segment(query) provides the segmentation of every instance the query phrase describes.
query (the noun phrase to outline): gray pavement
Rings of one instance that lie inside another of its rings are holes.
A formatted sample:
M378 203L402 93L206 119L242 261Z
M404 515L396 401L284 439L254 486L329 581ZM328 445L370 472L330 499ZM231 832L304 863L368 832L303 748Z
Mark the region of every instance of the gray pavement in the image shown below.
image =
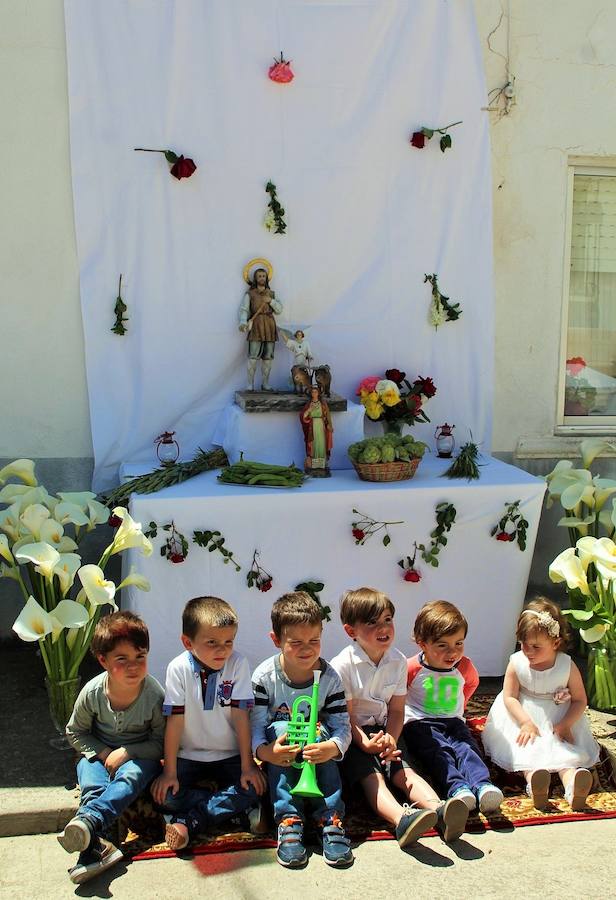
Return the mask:
M330 870L316 852L305 870L285 871L275 861L273 850L256 850L200 857L190 860L172 859L122 863L81 887L72 886L65 871L74 857L63 852L52 834L0 838L0 898L42 898L48 900L75 897L116 898L120 900L186 900L211 896L219 900L316 900L323 897L342 897L346 900L420 898L465 897L480 900L484 898L509 898L616 897L616 819L519 828L512 831L467 835L450 847L437 838L426 838L405 854L394 841L364 843L355 850L355 866L345 871Z

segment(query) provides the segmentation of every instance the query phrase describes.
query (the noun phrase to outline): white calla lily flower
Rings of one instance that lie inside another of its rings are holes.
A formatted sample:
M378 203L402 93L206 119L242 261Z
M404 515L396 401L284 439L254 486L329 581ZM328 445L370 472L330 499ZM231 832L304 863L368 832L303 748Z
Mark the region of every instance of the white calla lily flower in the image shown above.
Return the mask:
M609 629L609 626L603 623L599 623L588 629L579 629L579 633L585 642L592 643L599 641L606 633Z
M583 569L586 573L590 563L594 562L595 553L598 545L598 539L591 536L580 537L576 543L575 548Z
M602 478L597 476L592 479L595 487L595 508L598 512L603 508L608 498L616 492L616 480Z
M62 501L55 506L54 513L54 518L64 525L71 523L77 526L83 526L88 525L89 519L81 507L76 504L66 501Z
M568 548L560 554L559 554L549 567L549 576L552 582L557 583L565 581L569 589L579 588L585 596L590 596L591 593L581 561L577 556L574 548Z
M80 507L84 513L87 512L88 504L96 498L96 493L89 491L83 491L79 492L57 492L62 501L74 504Z
M82 563L80 556L73 553L62 553L52 573L59 579L62 596L65 597L68 592L73 585L75 576Z
M119 527L115 535L113 542L108 549L111 555L118 553L130 548L141 548L143 555L147 557L151 555L153 548L151 541L143 535L141 524L134 521L125 508L118 507L113 510L113 514L122 518L122 523Z
M23 484L9 483L0 490L0 502L8 504L11 504L26 493L31 490L30 486Z
M103 504L95 500L90 500L87 505L87 513L89 520L88 531L92 531L96 526L107 522L109 518L109 509Z
M12 627L13 629L22 640L29 642L39 641L53 631L53 625L51 617L47 611L42 608L32 596L30 596Z
M602 438L597 437L585 439L580 445L580 451L584 467L588 469L596 457L605 450L614 447L612 443Z
M64 534L64 528L61 523L52 518L48 518L42 522L39 531L39 539L48 543L58 549L58 546Z
M24 508L20 516L20 522L23 527L29 531L36 541L44 540L41 536L41 527L44 521L50 518L50 512L43 504L32 504Z
M604 578L612 581L616 579L616 544L609 538L605 537L597 540L592 555L592 560L598 573Z
M151 584L147 578L136 571L134 566L131 566L129 574L118 586L118 591L124 587L132 585L145 592L149 592L151 588Z
M48 579L52 581L54 568L60 558L60 554L51 546L45 542L39 542L37 543L31 543L20 547L14 554L16 559L20 562L32 562L35 566L35 570Z
M78 550L78 544L71 538L65 535L63 535L57 545L55 545L55 549L57 549L59 553L69 553Z
M4 534L0 534L0 556L9 563L10 566L15 566L15 560L9 548L8 537Z
M81 605L72 600L67 599L63 599L58 604L50 615L56 618L63 628L80 628L87 624L90 618L87 610Z
M106 580L102 570L98 565L90 564L80 568L78 574L89 601L95 606L107 604L111 604L116 608L114 601L116 587L113 581Z
M590 472L586 472L588 478L581 478L570 484L563 490L560 496L560 502L565 510L575 509L581 501L590 507L594 506L595 501L594 494L595 488L590 476Z
M0 529L4 532L14 541L19 538L19 516L20 508L18 503L15 503L6 509L0 511Z
M34 486L38 483L34 474L34 461L27 459L17 459L0 469L0 483L3 484L11 477L19 478L23 482L28 485Z

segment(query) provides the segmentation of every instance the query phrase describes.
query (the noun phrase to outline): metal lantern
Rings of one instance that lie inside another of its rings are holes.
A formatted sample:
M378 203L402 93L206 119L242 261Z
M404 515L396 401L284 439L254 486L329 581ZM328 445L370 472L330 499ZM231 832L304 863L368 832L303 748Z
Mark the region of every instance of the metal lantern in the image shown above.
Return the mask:
M164 465L171 465L175 463L179 457L180 451L178 443L174 438L175 432L165 431L155 439L155 443L157 456L160 462Z
M453 430L456 426L445 423L436 428L435 433L437 453L439 458L451 458L455 445L455 439L453 435Z

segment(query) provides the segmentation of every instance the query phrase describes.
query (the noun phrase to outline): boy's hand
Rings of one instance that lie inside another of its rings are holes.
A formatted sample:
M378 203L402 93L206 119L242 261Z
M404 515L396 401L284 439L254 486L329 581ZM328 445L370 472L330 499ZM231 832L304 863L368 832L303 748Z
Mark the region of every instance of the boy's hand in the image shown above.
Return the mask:
M118 768L130 759L130 757L125 748L121 747L111 751L105 758L104 765L110 776L114 776Z
M255 791L260 796L264 793L266 786L265 778L259 769L255 764L242 770L240 780L241 787L245 790L247 790L251 784Z
M368 739L367 735L362 747L363 751L371 755L376 755L380 753L383 748L382 743L384 732L381 730L371 735Z
M384 733L381 739L381 751L379 755L383 762L388 762L400 758L401 752L397 747L397 742L390 733Z
M530 721L523 724L520 728L516 741L519 746L525 746L529 743L533 743L536 737L540 736L540 732L537 726L531 721Z
M574 738L572 734L571 728L561 723L559 723L553 726L553 733L559 740L570 743L575 743Z
M301 749L300 744L289 745L286 733L279 736L273 741L259 748L259 758L263 761L279 766L286 767L291 765L295 760L297 755Z
M318 743L304 745L302 756L304 760L312 764L318 764L326 762L338 756L340 752L337 744L332 739Z
M158 805L163 805L169 788L174 796L178 793L179 787L179 782L176 774L167 774L164 772L155 779L151 786L151 793L154 800Z

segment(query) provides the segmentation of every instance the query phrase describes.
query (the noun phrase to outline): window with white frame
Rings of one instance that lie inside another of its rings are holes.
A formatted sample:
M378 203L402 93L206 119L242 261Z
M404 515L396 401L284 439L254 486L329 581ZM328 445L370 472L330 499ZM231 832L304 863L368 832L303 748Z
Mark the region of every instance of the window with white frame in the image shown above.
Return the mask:
M570 166L566 264L565 271L565 311L563 327L558 425L567 427L597 430L616 430L616 167Z

